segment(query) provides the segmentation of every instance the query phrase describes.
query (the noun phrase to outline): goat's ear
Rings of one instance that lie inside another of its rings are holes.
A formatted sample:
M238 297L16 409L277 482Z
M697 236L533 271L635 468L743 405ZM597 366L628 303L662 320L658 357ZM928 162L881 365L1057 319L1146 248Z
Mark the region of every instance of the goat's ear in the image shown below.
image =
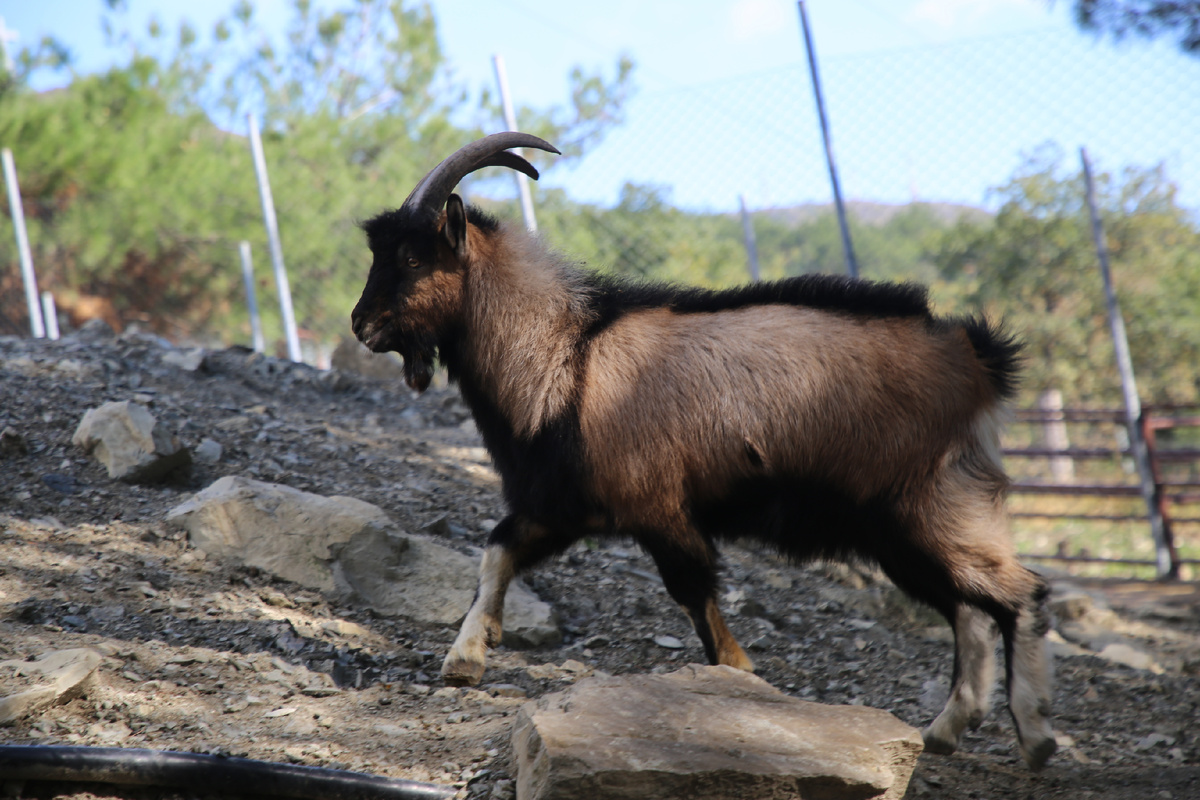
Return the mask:
M442 231L447 243L461 261L468 256L467 221L465 208L461 199L457 194L451 194L448 199L446 207L446 221Z

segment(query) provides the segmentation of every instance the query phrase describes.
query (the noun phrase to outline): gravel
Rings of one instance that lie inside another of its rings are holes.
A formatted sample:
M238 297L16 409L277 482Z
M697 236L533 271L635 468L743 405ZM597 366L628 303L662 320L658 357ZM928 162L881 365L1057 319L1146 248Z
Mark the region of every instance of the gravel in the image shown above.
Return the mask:
M235 348L207 353L198 369L158 339L134 332L117 338L92 329L57 343L0 336L0 636L0 659L30 659L48 651L90 645L105 655L100 681L87 695L0 730L4 743L102 745L207 752L354 770L457 786L463 798L512 798L515 789L508 730L520 704L591 674L669 671L704 657L685 617L666 595L652 563L631 541L585 541L528 576L527 583L561 615L565 637L561 646L493 652L483 686L471 690L442 687L438 666L456 630L373 616L256 572L208 560L162 522L168 509L223 475L244 475L326 495L344 494L382 506L405 531L427 533L466 553L480 546L503 513L498 482L457 391L439 384L419 398L397 385L305 366ZM1194 595L1165 595L1170 614L1113 603L1112 625L1158 669L1139 669L1089 653L1058 658L1055 709L1061 751L1043 772L1030 775L1017 758L1011 722L1001 706L951 757L922 755L908 798L1190 798L1200 796L1200 621ZM877 706L918 727L928 723L944 698L952 665L950 630L870 569L837 565L796 566L749 547L726 547L722 599L732 629L768 682L805 700ZM186 483L142 487L109 479L100 465L70 445L85 410L119 399L141 402L188 446L203 452ZM21 796L112 797L204 797L204 792L29 783Z

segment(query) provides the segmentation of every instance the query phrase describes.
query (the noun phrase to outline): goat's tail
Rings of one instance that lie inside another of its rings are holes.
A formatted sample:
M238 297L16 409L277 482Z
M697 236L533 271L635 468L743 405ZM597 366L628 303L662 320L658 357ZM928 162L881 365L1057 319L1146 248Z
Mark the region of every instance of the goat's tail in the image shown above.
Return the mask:
M1023 361L1021 342L1001 325L993 323L980 315L959 320L977 356L987 372L991 386L1000 400L1011 400L1016 394L1019 387L1020 373Z

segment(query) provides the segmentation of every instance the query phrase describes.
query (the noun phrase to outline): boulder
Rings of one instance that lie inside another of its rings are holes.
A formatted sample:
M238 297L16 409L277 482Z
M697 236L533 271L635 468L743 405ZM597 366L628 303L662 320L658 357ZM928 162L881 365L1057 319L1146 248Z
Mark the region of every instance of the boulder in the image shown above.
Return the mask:
M202 347L182 350L171 349L162 354L161 360L164 364L175 367L187 372L197 372L202 370L205 364L206 352Z
M344 337L331 355L330 363L332 368L341 372L352 373L375 379L394 381L404 380L403 367L398 357L391 353L373 353L355 338Z
M290 487L227 475L167 513L167 522L187 531L192 544L210 555L229 562L254 567L342 601L358 601L384 616L404 616L421 622L452 625L463 619L474 597L480 560L424 538L398 531L386 513L377 506L351 497L325 497ZM517 581L506 598L504 643L515 648L556 643L562 639L553 610Z
M671 674L585 678L569 689L528 702L518 715L513 732L518 796L524 800L666 798L741 800L782 797L859 798L902 798L923 745L920 733L885 711L859 706L828 706L791 698L751 674L728 667L691 665Z
M41 709L57 704L67 702L85 692L93 680L103 658L99 652L86 648L52 651L31 662L12 660L0 662L0 671L13 670L17 676L27 678L30 687L0 699L0 725L7 725Z
M96 457L106 468L110 477L134 483L156 483L187 475L192 465L191 453L142 406L129 401L107 403L86 412L72 438L72 443Z

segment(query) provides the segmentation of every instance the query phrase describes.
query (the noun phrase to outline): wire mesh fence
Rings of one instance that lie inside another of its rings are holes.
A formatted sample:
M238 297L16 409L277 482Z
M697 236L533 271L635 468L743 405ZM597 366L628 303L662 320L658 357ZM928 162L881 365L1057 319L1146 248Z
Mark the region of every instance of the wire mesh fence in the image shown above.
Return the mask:
M998 196L988 189L1007 183L1033 153L1050 164L1054 144L1065 154L1084 144L1103 169L1161 165L1194 229L1200 204L1200 61L1162 44L1115 47L1060 30L822 60L821 73L861 273L865 278L934 281L939 273L921 244L923 235L962 220L985 220L998 209ZM765 280L814 271L844 272L841 244L829 206L830 189L808 70L798 48L796 66L703 85L634 95L620 124L583 157L550 165L533 191L540 233L551 245L592 267L632 275L717 287L750 280L749 252L757 253L757 271ZM238 247L249 241L267 353L288 355L249 148L241 137L222 134L199 145L224 149L228 180L199 202L218 223L215 234L196 235L183 215L172 216L136 241L123 240L115 231L139 231L127 196L76 184L47 199L30 186L23 203L39 288L53 294L61 327L68 331L97 316L119 331L133 324L180 344L251 345L252 329ZM323 168L291 159L278 137L265 142L303 360L322 366L349 329L348 318L370 263L357 222L364 209L323 191ZM0 335L29 336L30 322L13 235L0 235ZM508 176L485 172L468 179L463 188L469 199L520 225L515 187ZM186 183L194 175L151 174L153 182ZM406 195L412 181L396 179L394 205ZM39 171L15 152L18 174ZM313 236L314 206L321 220L319 236ZM1195 320L1195 310L1169 313Z
M1063 30L825 60L821 67L844 191L850 201L853 229L866 277L928 280L932 275L917 257L872 245L873 229L919 207L940 222L995 209L987 189L1006 182L1027 154L1052 141L1068 152L1085 143L1103 167L1164 164L1185 206L1200 206L1200 155L1194 145L1200 125L1200 61L1156 45L1114 49ZM552 244L601 269L721 286L749 279L745 232L738 215L739 199L750 209L763 278L813 271L842 271L840 243L821 234L830 191L808 75L798 51L796 67L633 97L622 124L586 156L550 169L535 193L542 233ZM212 206L227 209L228 234L199 240L178 229L153 232L171 243L153 263L141 263L130 243L102 241L86 253L62 253L55 247L62 225L103 230L109 198L90 195L67 216L30 208L34 257L42 288L54 292L67 325L97 314L119 327L136 322L173 339L249 343L237 249L240 239L251 240L268 339L279 340L278 308L247 149L243 174L227 196L209 198ZM289 250L289 234L295 232L294 207L311 205L314 194L276 192L278 217L301 337L314 360L343 334L356 289L335 284L348 273L333 262L366 266L366 253L352 219L328 218L330 245L318 260ZM12 237L0 239L2 332L20 335L29 332ZM503 216L516 216L511 181L478 180L479 198ZM96 286L75 281L78 260L101 257L121 262L112 279ZM304 170L304 165L275 164L273 170Z

